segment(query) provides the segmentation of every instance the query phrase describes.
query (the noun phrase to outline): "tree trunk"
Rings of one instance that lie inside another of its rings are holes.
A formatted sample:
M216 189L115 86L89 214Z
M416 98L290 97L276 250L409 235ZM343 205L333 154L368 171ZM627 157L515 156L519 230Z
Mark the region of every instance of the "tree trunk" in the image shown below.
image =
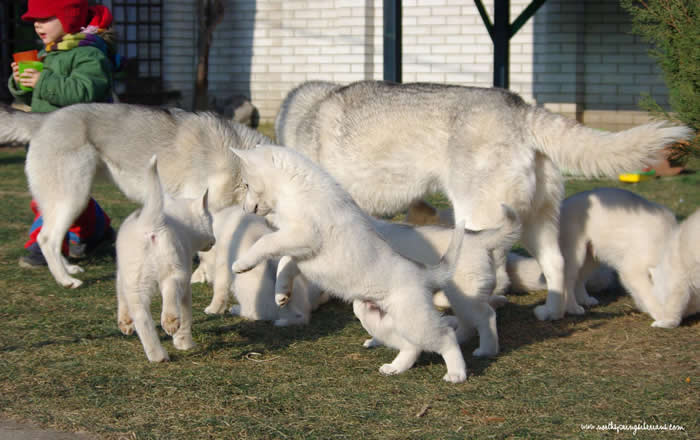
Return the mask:
M198 0L198 19L199 29L197 59L194 100L193 106L194 110L208 110L208 70L209 52L215 27L222 21L224 14L223 0Z

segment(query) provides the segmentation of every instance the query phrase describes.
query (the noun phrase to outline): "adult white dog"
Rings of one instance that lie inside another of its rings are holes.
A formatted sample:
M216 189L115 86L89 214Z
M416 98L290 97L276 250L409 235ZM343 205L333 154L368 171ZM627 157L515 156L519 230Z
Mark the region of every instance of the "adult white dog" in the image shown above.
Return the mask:
M226 310L230 294L234 295L238 303L232 306L230 310L231 314L253 320L272 320L276 326L283 326L308 324L312 312L322 304L328 301L329 297L302 275L290 274L290 269L285 267L285 262L294 266L294 262L288 259L279 264L280 259L271 259L244 273L236 274L232 272L231 267L234 261L264 235L274 231L263 218L252 214L246 214L240 206L232 206L213 214L213 230L218 244L208 252L199 252L200 264L192 275L192 283L205 282L213 285L213 296L211 302L204 311L208 314L220 314ZM284 307L279 307L275 300L275 289L278 271L285 280L289 300Z
M500 220L502 202L513 208L523 223L521 243L537 259L546 277L549 290L546 304L535 308L538 319L558 319L564 316L567 305L562 296L564 263L558 245L560 203L564 195L561 168L588 176L612 176L642 167L658 158L657 152L670 142L689 137L691 130L685 127L669 127L659 121L616 133L608 133L588 128L572 120L526 103L516 94L503 90L432 84L397 84L375 81L363 81L345 86L324 82L307 82L291 91L283 102L275 123L277 142L300 151L319 164L347 190L362 209L372 214L394 214L407 208L410 203L434 191L444 191L454 207L456 218L465 219L467 228L477 230L492 228ZM505 289L508 279L505 269L506 252L503 248L496 257L499 274L497 293Z
M190 279L192 271L192 260L196 252L211 249L215 241L212 226L212 219L207 206L207 191L198 199L175 199L164 194L159 180L155 156L153 156L144 182L147 198L142 209L131 214L120 227L116 243L117 257L117 276L118 326L123 333L128 335L136 331L141 341L148 360L152 362L168 361L169 356L160 343L150 311L151 298L160 289L163 302L161 317L161 326L173 339L174 348L185 350L194 346L191 333L192 321L192 297L190 287Z
M267 259L285 256L292 258L305 276L329 294L348 301L361 300L371 301L392 318L398 332L420 350L440 353L447 364L446 382L460 382L466 380L466 366L454 330L442 322L432 303L432 292L443 288L452 277L464 235L463 223L454 230L451 243L439 265L428 267L402 257L387 244L376 231L370 217L358 207L347 192L340 187L326 172L302 155L289 149L271 146L260 146L252 150L235 152L242 158L244 179L248 187L243 210L263 216L278 230L263 236L233 264L232 269L238 273L247 271ZM381 372L388 374L399 373L384 365Z
M145 170L151 157L157 153L162 183L167 193L188 198L199 197L208 187L211 211L215 212L240 200L238 161L229 148L248 149L261 142L269 142L266 137L252 129L207 113L194 114L175 109L170 110L127 104L76 104L46 114L26 113L0 107L0 143L9 141L30 142L25 170L32 195L39 205L45 222L37 240L53 276L61 286L75 288L83 283L72 275L83 271L77 266L68 264L61 257L61 245L70 226L87 204L94 179L98 175L108 176L129 199L142 203L146 200Z

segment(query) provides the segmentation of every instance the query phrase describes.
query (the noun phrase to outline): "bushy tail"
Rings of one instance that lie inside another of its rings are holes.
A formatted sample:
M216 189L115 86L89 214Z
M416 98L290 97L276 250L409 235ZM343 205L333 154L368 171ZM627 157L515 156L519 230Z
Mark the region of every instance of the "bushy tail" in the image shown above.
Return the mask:
M556 115L543 109L535 108L528 114L527 123L535 140L535 149L546 155L563 170L589 177L616 177L621 173L638 171L648 165L652 165L660 159L659 151L672 142L691 138L692 130L684 126L671 126L666 121L649 123L619 132L605 132L586 127L560 115Z
M153 155L149 162L145 182L147 188L146 191L147 196L139 218L150 224L158 226L164 223L164 199L162 186L159 177L157 166L157 160L156 155Z
M15 142L28 143L31 139L33 134L37 132L47 115L46 113L29 113L13 109L10 106L0 105L0 144Z
M451 280L455 272L457 263L460 255L465 233L465 221L461 220L454 228L453 234L448 248L438 264L428 268L429 276L428 284L430 289L434 291L442 290L447 283Z

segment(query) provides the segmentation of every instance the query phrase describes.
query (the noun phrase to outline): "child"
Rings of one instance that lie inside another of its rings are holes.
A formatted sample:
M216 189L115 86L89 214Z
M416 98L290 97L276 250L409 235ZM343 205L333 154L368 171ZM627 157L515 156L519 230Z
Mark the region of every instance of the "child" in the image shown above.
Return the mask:
M29 0L27 13L21 17L26 21L33 21L36 33L45 45L39 56L43 64L43 70L27 69L20 75L17 63L11 63L13 74L7 86L17 101L31 106L31 112L48 112L69 105L84 102L112 102L112 74L119 66L119 59L115 49L114 35L111 30L112 18L110 11L104 5L88 6L88 0ZM63 253L79 258L102 242L114 240L114 232L110 225L110 219L94 200L90 199L87 207L71 228L63 247ZM29 254L20 258L19 265L28 268L45 266L46 262L36 241L43 220L36 204L33 200L31 207L35 214L35 219L30 231L30 237L25 246ZM34 89L29 91L21 90L20 85Z

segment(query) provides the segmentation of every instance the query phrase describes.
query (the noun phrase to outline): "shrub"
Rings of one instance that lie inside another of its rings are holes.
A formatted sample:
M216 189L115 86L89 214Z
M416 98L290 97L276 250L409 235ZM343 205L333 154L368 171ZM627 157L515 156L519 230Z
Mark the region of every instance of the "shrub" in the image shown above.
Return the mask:
M654 45L649 54L657 60L662 70L669 93L669 101L673 115L667 112L647 94L640 102L640 106L655 115L666 119L679 121L694 129L696 132L700 131L700 0L621 0L622 7L632 15L633 31ZM697 135L693 143L680 149L693 150L697 154L700 140Z

